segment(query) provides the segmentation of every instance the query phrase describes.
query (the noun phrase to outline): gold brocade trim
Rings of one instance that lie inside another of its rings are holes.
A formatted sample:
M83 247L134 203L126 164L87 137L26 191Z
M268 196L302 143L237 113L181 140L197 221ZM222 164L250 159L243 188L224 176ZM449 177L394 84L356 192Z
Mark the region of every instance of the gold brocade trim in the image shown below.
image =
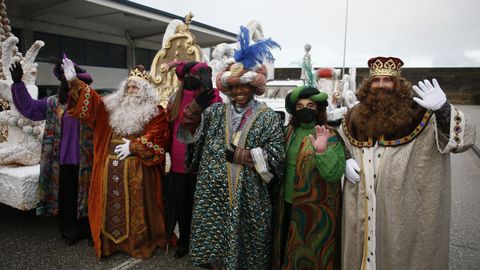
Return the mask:
M165 152L164 148L163 148L156 144L151 143L153 142L148 141L148 139L142 136L138 138L135 140L140 142L147 147L151 149L157 154L162 154L162 156Z
M428 123L429 120L433 113L430 111L426 111L421 121L413 131L408 135L401 138L396 139L392 140L385 140L383 135L378 138L378 145L386 147L393 146L397 146L405 144L411 141L417 137L424 129ZM343 129L344 133L351 144L358 147L373 147L373 138L371 137L368 138L368 141L359 141L354 138L349 132L346 123L345 117L342 122Z
M351 144L356 146L359 147L372 147L373 145L373 138L369 137L368 140L369 141L359 141L354 138L353 137L349 132L347 127L346 120L346 116L342 121L342 125L344 133Z
M85 88L86 93L84 95L84 100L83 105L81 109L81 113L79 115L80 118L84 118L86 115L87 110L88 112L89 99L91 96L90 92L91 90L91 89L89 85L86 85L86 90Z
M231 166L230 162L227 162L227 180L229 196L229 204L230 210L232 206L233 194L231 184ZM225 133L226 145L227 149L230 141L230 134L228 131L228 125L229 121L228 112L228 108L226 104L225 107ZM243 166L239 166L240 168L235 176L234 190L235 189L236 190L238 180L240 173L243 168Z
M103 235L114 242L115 244L119 244L125 240L129 237L130 228L129 211L130 213L129 204L129 200L128 177L128 160L135 157L127 157L124 161L124 173L123 177L125 197L125 204L126 226L126 234L120 238L116 238L107 232L105 230L106 204L105 200L103 203L103 220L102 231ZM107 181L108 173L108 164L110 160L120 160L116 155L109 154L106 161L104 166L103 189L103 196L106 200L108 191L107 187L108 179ZM111 139L114 141L121 141L119 140Z
M462 141L460 138L460 133L463 131L461 126L462 120L462 118L458 109L456 108L454 108L454 109L456 113L455 118L454 116L455 125L453 128L454 135L453 140L455 141L456 145L456 146L452 148L452 151L457 151Z
M253 119L248 121L247 121L246 125L242 128L242 132L237 147L241 147L244 148L248 134L248 132L255 122L255 120L260 114L268 109L268 107L264 102L253 114L248 117ZM230 209L232 206L233 196L233 192L237 193L238 181L240 174L244 167L243 165L239 165L235 164L235 166L239 166L239 169L235 176L233 184L233 190L231 184L231 166L230 162L227 162L227 178L229 193L229 203ZM228 104L225 104L225 131L226 147L228 147L230 143L229 125L229 121Z
M396 146L400 145L405 144L413 140L417 135L421 133L426 126L432 114L432 112L430 111L426 111L421 121L413 131L408 135L404 137L398 139L392 140L385 140L383 136L383 135L379 138L378 143L379 145L384 146Z

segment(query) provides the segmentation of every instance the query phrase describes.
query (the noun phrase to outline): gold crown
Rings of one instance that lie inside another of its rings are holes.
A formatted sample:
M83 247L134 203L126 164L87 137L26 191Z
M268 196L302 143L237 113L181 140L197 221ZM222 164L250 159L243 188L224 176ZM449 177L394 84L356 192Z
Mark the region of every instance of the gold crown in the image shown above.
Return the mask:
M375 76L387 76L400 77L401 73L401 69L403 65L403 61L398 58L392 57L375 57L377 58L372 58L368 61L368 65L370 69L370 77Z
M150 74L150 73L145 70L141 71L138 67L136 67L131 70L130 69L129 77L133 77L132 76L140 78L145 80L149 82L150 83L152 82L152 78Z

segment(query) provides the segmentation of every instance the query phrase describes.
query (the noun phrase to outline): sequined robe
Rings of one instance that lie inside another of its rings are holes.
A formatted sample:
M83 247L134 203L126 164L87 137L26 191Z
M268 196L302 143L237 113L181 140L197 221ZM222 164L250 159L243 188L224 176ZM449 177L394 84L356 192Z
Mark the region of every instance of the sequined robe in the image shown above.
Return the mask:
M344 189L344 205L342 229L342 269L350 270L365 269L393 270L402 269L448 269L451 192L450 154L467 150L475 140L474 127L461 111L446 103L441 112L434 113L417 108L416 126L405 127L403 136L389 137L381 137L375 140L357 132L352 120L355 115L355 107L351 109L345 118L340 131L349 152L359 165L361 181L355 185L345 180ZM445 123L442 128L441 122Z
M94 131L94 160L88 206L90 224L95 250L97 257L107 256L117 251L123 251L136 258L149 258L157 246L166 247L167 243L165 229L164 210L162 200L162 192L161 173L164 162L164 151L167 123L164 110L159 106L159 114L146 124L141 134L129 136L131 155L123 160L119 160L114 152L115 146L124 143L121 136L115 135L108 121L108 114L100 96L92 88L77 79L71 83L68 113L82 122L92 127Z
M282 179L284 160L285 156L284 147L285 138L280 117L264 103L259 103L258 107L252 112L242 130L242 135L239 141L239 146L248 149L260 147L267 152L269 169L276 177L267 184L254 169L227 162L225 156L226 145L230 143L232 139L231 125L233 110L231 104L217 104L210 106L202 115L202 131L196 144L193 157L189 162L199 161L198 179L196 187L192 220L190 248L190 259L194 265L219 262L227 269L265 269L269 267L271 257L272 235L273 204L269 194L269 190L275 190L280 184L278 179Z

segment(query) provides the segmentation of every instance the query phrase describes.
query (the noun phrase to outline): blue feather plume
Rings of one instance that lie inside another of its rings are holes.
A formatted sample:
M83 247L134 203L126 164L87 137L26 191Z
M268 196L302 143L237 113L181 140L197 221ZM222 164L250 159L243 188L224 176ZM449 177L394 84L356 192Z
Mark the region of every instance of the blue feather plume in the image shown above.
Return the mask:
M275 60L270 50L276 48L281 48L279 44L274 41L270 38L257 41L254 45L250 45L249 31L247 27L241 26L240 29L240 33L238 37L238 41L240 45L240 48L234 52L234 58L236 62L241 62L246 69L250 69L257 64L262 64L264 59Z

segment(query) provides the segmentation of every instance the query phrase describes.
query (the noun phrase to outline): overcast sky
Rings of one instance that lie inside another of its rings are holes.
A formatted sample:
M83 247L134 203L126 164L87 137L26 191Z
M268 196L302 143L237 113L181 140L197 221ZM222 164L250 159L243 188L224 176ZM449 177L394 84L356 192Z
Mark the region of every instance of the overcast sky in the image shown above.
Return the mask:
M400 57L405 63L405 67L480 67L480 0L349 0L346 57L346 66L366 67L367 58L380 55ZM296 0L290 1L276 0L251 0L237 1L215 0L134 0L138 3L181 16L191 11L196 21L235 33L239 33L239 27L254 19L259 20L263 27L265 37L271 37L282 46L282 51L274 51L277 66L295 66L304 56L304 46L307 42L313 46L311 52L313 65L318 67L331 66L342 67L345 22L346 0Z

